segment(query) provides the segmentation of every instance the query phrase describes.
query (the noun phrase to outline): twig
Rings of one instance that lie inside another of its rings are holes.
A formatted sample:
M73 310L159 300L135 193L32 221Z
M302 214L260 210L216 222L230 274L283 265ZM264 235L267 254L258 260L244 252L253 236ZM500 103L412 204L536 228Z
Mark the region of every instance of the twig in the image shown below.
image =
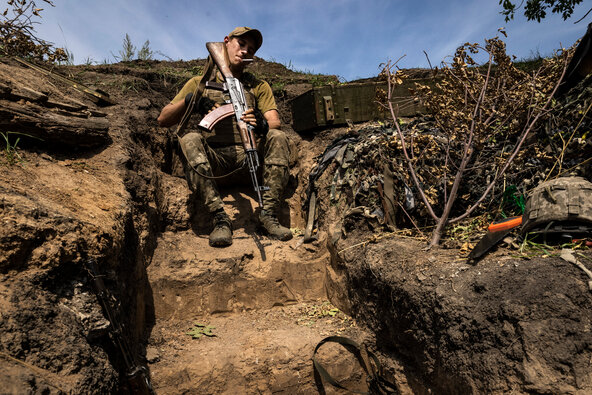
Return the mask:
M472 143L475 132L475 119L480 109L486 93L491 71L493 60L493 55L490 54L488 69L486 77L477 102L474 111L468 138L466 140L461 164L455 176L454 182L449 195L448 201L445 202L445 207L441 216L437 223L436 228L433 233L432 239L429 247L437 245L440 239L443 228L448 222L449 215L457 195L462 177L472 155L473 149Z
M433 70L433 68L428 55L426 51L424 49L423 52L424 53L429 65L430 69Z
M557 175L558 177L563 175L563 174L567 173L576 168L592 160L592 157L589 158L579 163L568 169L567 169L562 173L560 173Z
M584 16L575 22L573 23L576 24L580 22L587 17L587 16L591 11L592 13L592 8L588 10Z
M389 62L385 68L387 75L387 83L388 95L387 100L390 112L393 119L398 136L401 142L401 148L406 161L407 166L418 192L430 215L437 221L438 219L431 206L422 188L414 168L406 146L404 137L398 122L398 118L393 107L391 102L392 92L394 88L391 81L391 67Z
M559 157L547 175L544 181L548 180L552 172L555 168L558 163L560 167L558 171L561 174L561 168L565 152L574 135L581 125L588 112L592 106L592 101L583 114L580 120L574 129L566 144L563 140L563 138L559 132L559 134L562 139L563 145L562 151Z
M404 235L397 232L388 232L381 236L379 236L373 237L367 240L353 245L345 248L336 252L339 254L350 249L368 244L385 238L393 236L397 236L403 238L411 239L416 240L423 241L426 239L424 238L416 237Z
M398 200L397 203L400 207L411 222L415 229L420 233L422 237L426 237L425 236L421 230L417 225L413 219L408 213L403 206Z

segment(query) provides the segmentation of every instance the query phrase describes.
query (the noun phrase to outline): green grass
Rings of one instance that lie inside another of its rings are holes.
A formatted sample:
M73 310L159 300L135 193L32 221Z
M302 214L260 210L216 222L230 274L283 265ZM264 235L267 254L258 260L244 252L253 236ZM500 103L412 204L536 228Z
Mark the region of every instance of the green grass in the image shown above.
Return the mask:
M5 145L3 150L4 156L8 165L14 165L18 163L23 163L25 160L19 152L18 143L19 145L20 139L18 136L23 136L39 140L43 140L41 138L24 133L18 132L0 132L0 135L4 138ZM16 139L13 141L11 141L10 135L17 135Z
M213 333L213 329L215 329L215 326L203 324L196 322L195 322L193 327L190 328L186 333L186 334L190 336L194 339L199 339L203 336L211 337L215 337L217 336Z
M8 165L12 165L23 162L23 158L18 151L18 144L20 140L20 137L18 137L12 142L8 135L15 134L21 134L23 133L11 132L1 132L1 134L4 139L5 143L4 152L4 156Z
M572 242L552 244L551 245L547 244L543 241L540 241L540 235L532 235L529 233L525 235L519 249L520 257L529 259L535 257L544 257L559 256L562 249L568 248L575 250L588 249L583 242Z

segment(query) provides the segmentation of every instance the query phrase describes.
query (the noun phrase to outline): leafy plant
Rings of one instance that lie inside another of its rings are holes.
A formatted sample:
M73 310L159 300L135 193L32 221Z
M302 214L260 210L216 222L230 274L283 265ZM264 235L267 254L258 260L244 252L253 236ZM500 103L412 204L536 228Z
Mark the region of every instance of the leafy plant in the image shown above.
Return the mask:
M519 245L519 257L529 259L535 257L544 257L559 256L562 249L583 250L588 249L584 241L576 241L558 244L548 244L540 239L539 235L535 235L527 234Z
M65 47L63 49L66 55L66 58L62 60L59 60L57 63L61 65L66 65L70 66L74 65L74 56L73 52L72 52Z
M146 40L140 49L136 53L136 46L133 44L129 34L126 33L123 40L122 49L118 51L118 55L111 53L115 60L121 62L129 62L135 59L144 60L154 60L154 51L150 47L150 41ZM162 54L157 51L157 53Z
M195 322L193 327L190 328L188 332L186 332L186 334L192 336L192 338L197 339L201 338L203 336L211 337L215 337L216 335L211 331L216 328L214 327L216 326L202 324L198 322Z
M330 302L326 301L319 305L314 305L306 306L301 310L302 316L298 319L298 323L303 325L310 326L317 320L325 318L339 318L343 322L348 321L350 318L343 313L337 308L333 306Z
M273 92L282 92L285 87L286 83L282 81L279 81L272 83L271 87Z
M133 91L137 93L138 93L137 83L135 80L131 80L131 81L126 80L125 82L124 80L121 86L122 92Z
M550 9L552 13L561 14L564 20L568 19L573 13L574 7L582 2L582 0L526 0L526 4L524 8L524 14L528 20L535 20L539 22L546 17L547 9ZM520 8L524 2L523 0L517 7L516 3L510 0L499 0L499 4L502 5L503 10L500 13L505 16L505 21L507 22L513 18L517 8Z
M113 82L112 85L115 86L120 86L122 92L128 92L132 91L138 94L140 91L144 91L148 88L148 84L145 80L136 78L129 80L125 80L118 82Z
M123 62L129 62L133 60L135 54L136 48L133 44L129 35L126 32L123 42L122 49L118 51L119 56L112 53L113 57L118 61Z
M16 132L0 132L0 134L3 138L5 142L4 153L5 159L9 165L13 165L17 163L23 162L23 158L18 151L18 144L20 141L20 137L17 137L15 141L13 142L10 141L9 135L18 135L25 136L33 138L38 138L24 133Z
M547 243L540 243L529 239L529 234L526 234L520 246L519 251L522 257L530 258L536 256L552 256L552 252L555 247L545 244Z
M9 165L13 165L14 164L22 159L20 155L17 150L17 146L20 138L17 138L13 145L9 139L8 135L13 132L2 132L1 134L5 141L5 145L4 154L6 160Z

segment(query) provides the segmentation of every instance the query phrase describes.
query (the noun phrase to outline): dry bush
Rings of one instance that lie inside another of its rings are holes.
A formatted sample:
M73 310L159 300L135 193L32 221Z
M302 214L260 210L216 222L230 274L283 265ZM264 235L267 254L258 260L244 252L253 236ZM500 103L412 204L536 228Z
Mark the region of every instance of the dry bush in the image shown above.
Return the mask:
M423 214L437 223L430 245L437 244L446 225L464 219L485 203L489 204L501 195L506 184L523 185L523 181L532 177L539 170L530 158L547 155L532 137L532 131L542 126L555 102L551 98L573 50L563 50L552 58L546 59L538 70L530 74L519 70L506 53L505 43L497 37L486 41L484 46L467 43L458 48L451 62L443 62L438 70L435 85L416 85L416 98L424 105L431 117L424 122L417 122L401 126L390 94L400 79L400 74L392 64L387 64L381 76L389 82L388 100L382 104L390 110L398 132L390 143L394 151L391 157L405 158L395 166L405 173L409 185L414 185L424 204ZM489 59L484 66L477 66L475 59L476 54L485 54Z
M60 62L65 62L68 58L66 51L61 48L55 48L52 44L37 37L34 27L35 24L40 23L36 19L41 17L42 8L38 8L34 0L10 0L6 3L9 7L1 14L0 23L0 54L7 56L17 56L39 61ZM42 0L49 5L53 7L53 3L49 0Z

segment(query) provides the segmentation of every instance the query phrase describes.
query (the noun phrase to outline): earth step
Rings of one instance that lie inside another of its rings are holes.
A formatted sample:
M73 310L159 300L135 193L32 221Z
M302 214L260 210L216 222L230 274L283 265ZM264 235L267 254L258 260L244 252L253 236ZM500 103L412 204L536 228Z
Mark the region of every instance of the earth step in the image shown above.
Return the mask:
M294 305L241 313L227 313L195 318L195 315L180 316L171 321L157 321L147 348L147 355L153 386L158 394L303 394L318 393L315 384L311 359L315 347L324 337L337 334L350 337L360 343L371 340L370 335L343 314L329 309L328 302L319 301L314 304L299 303ZM319 359L334 377L350 388L360 390L366 390L363 372L353 356L338 345L327 343L319 351ZM196 324L213 326L212 333L215 337L202 336L196 340L186 333Z
M207 235L199 237L192 231L163 233L160 237L151 262L147 270L153 296L156 320L166 320L183 316L270 308L274 306L282 306L304 301L318 300L325 297L324 279L326 266L329 256L325 251L315 251L299 244L298 239L287 242L274 241L261 236L258 244L243 228L234 230L234 243L228 248L209 247Z

